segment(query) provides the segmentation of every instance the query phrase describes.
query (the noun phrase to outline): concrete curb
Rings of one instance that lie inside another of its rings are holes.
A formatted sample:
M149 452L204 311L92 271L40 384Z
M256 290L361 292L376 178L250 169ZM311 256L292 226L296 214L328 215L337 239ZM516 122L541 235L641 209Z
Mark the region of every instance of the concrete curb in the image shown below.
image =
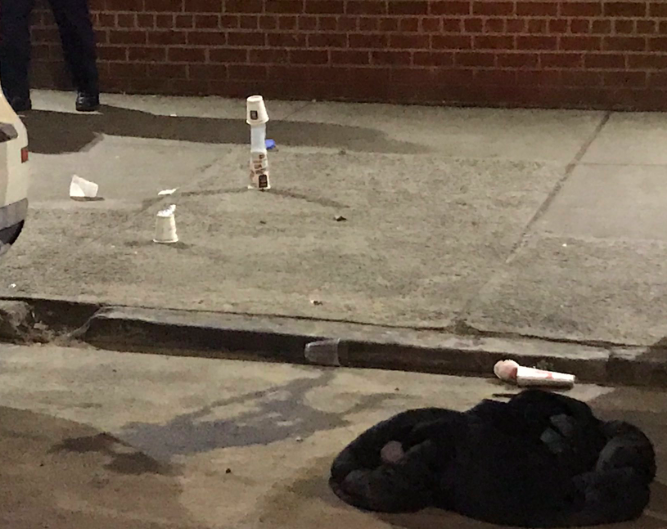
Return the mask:
M191 311L121 307L100 307L61 300L15 299L30 304L36 325L49 331L36 332L34 341L76 340L106 349L213 358L227 358L308 364L303 354L306 343L331 338L341 339L345 353L340 359L340 366L423 372L453 375L493 377L492 366L500 359L514 359L523 365L541 367L575 374L580 381L608 385L626 385L667 387L667 349L651 347L626 347L612 344L594 345L569 342L556 342L533 338L472 335L456 335L439 331L383 327L340 322Z

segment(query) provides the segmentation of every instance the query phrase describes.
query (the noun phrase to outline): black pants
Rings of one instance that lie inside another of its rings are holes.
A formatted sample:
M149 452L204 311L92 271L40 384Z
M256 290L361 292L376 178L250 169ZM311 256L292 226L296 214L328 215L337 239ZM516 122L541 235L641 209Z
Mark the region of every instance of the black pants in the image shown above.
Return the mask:
M96 62L95 38L87 0L49 0L55 18L58 26L65 58L70 70L75 88L85 92L98 92L98 73ZM0 78L4 91L8 98L17 97L27 97L29 93L29 70L31 50L30 35L30 16L35 0L0 0Z

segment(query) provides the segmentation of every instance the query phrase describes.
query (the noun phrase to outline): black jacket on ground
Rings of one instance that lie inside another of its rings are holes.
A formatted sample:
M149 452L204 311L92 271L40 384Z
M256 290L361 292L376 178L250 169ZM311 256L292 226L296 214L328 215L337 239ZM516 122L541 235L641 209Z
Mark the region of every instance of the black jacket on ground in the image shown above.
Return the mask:
M637 428L625 422L603 422L596 418L587 404L571 398L538 390L527 390L514 397L508 403L486 400L466 412L435 408L409 410L380 423L366 431L341 452L332 464L330 484L335 493L345 502L362 509L385 512L408 512L435 506L486 522L534 528L584 526L632 520L641 515L649 500L649 486L655 476L655 455L651 441ZM395 463L383 462L379 452L390 441L400 441L405 455Z

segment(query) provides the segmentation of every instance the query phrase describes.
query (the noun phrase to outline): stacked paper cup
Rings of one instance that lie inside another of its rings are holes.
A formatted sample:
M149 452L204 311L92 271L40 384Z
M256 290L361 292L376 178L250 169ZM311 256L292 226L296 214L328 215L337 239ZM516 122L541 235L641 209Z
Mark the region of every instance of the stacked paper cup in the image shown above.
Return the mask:
M250 171L250 183L248 187L252 189L266 190L270 189L269 169L266 145L266 124L269 120L264 101L262 96L256 95L247 98L247 122L251 128L251 148Z

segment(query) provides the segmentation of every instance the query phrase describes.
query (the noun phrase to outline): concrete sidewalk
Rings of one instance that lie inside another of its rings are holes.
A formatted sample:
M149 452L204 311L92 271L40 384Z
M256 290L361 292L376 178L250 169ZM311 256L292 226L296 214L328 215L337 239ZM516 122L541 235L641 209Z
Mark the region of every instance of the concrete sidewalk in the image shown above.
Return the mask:
M667 115L556 111L461 109L267 101L271 119L268 130L280 149L269 154L273 189L266 193L247 191L248 134L242 100L108 96L100 115L71 114L71 94L40 92L34 94L35 110L24 118L31 136L33 182L31 219L18 245L1 263L0 297L57 299L103 305L271 316L365 324L390 329L416 328L446 335L526 337L586 344L647 347L662 363L662 341L667 334L667 185ZM169 247L152 243L155 212L173 201L181 242ZM104 201L81 203L68 199L68 186L73 173L99 183ZM179 187L173 197L158 198L160 189Z

